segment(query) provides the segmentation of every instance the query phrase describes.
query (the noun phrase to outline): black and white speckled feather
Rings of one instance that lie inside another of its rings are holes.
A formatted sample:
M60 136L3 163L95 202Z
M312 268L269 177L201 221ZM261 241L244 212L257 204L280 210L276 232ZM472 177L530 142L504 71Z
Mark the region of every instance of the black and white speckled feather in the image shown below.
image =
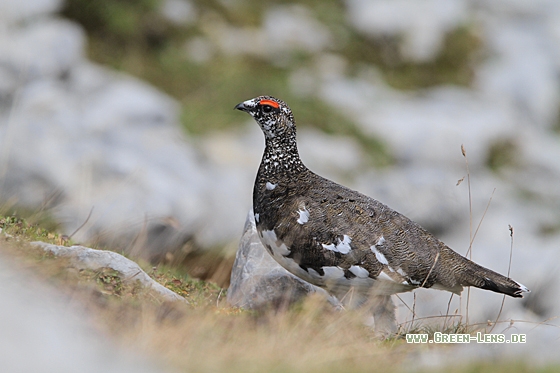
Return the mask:
M478 265L456 253L416 223L376 200L321 177L305 167L298 154L295 123L292 112L284 102L270 96L261 96L239 104L235 107L252 115L265 134L265 149L254 186L253 205L257 229L262 242L276 260L291 273L313 284L324 288L339 298L352 289L366 297L386 297L396 293L409 291L418 287L435 288L460 293L464 286L474 286L520 298L528 289L515 281Z

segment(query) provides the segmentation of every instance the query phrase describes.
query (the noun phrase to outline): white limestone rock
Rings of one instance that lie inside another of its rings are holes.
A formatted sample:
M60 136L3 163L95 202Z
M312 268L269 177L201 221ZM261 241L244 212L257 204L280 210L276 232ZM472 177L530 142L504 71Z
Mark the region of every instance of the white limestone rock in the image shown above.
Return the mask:
M15 80L19 84L37 79L45 78L60 79L84 59L85 35L81 27L74 23L66 20L46 18L29 24L25 27L5 30L0 30L0 65L15 76Z
M459 167L464 164L464 159L454 156L460 153L461 143L467 148L470 166L483 167L488 149L493 142L501 139L515 137L517 126L516 115L498 102L487 101L470 90L456 87L439 87L417 93L399 93L383 87L371 87L366 83L355 81L340 82L336 80L324 83L323 97L353 118L366 135L375 136L386 141L390 150L402 164L436 164ZM357 92L349 98L342 97L349 89Z
M139 282L144 287L154 291L167 301L178 301L187 302L185 298L166 288L154 280L141 269L138 264L127 258L117 253L111 251L91 249L83 246L73 246L69 247L50 244L38 241L30 243L41 248L57 256L70 258L74 266L79 269L84 269L99 270L105 268L110 268L120 273L124 282L129 283Z
M492 101L502 112L506 110L513 114L512 122L529 127L550 128L558 122L558 102L560 102L560 90L558 82L558 71L560 67L554 53L558 53L557 43L552 32L547 32L542 26L546 19L539 20L538 18L528 22L518 22L503 16L489 17L483 25L482 30L488 51L491 57L483 61L481 65L476 68L475 73L474 87L482 99ZM560 7L556 7L556 12L560 15Z
M401 51L404 57L416 62L428 61L434 58L440 50L445 36L450 31L460 26L466 21L468 14L468 2L463 0L379 0L375 1L361 0L346 0L349 23L358 30L366 34L378 37L387 35L392 36L402 36Z
M135 79L114 73L91 64L81 64L72 69L66 80L36 79L19 88L18 99L0 123L1 162L4 178L1 186L3 198L31 208L47 203L56 219L62 222L66 234L72 232L84 222L93 207L93 212L86 225L74 237L81 241L100 240L151 259L161 259L167 252L179 250L194 234L199 226L204 226L200 219L209 203L216 200L208 189L207 167L200 162L198 153L190 147L178 124L178 106L175 101L148 85Z
M317 20L314 16L312 11L303 5L284 5L272 7L266 11L263 21L263 29L267 42L266 44L270 51L279 55L299 50L311 53L315 53L327 48L333 41L328 28Z
M294 52L302 52L317 53L326 49L332 44L333 40L329 29L315 18L311 10L302 5L278 5L266 9L263 20L262 28L249 26L240 27L231 25L218 19L212 19L212 28L206 29L211 41L220 51L229 56L246 54L268 59L274 65L287 66L291 63L290 55Z
M6 26L10 26L24 20L41 17L53 13L61 8L63 1L61 0L3 0L0 3L0 25Z

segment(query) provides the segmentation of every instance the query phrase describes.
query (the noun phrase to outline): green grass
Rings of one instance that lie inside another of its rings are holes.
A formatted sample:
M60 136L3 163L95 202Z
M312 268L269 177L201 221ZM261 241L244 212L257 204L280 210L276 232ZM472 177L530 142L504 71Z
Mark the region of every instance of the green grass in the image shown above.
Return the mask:
M511 167L521 166L519 146L514 140L505 138L497 140L490 144L486 157L486 166L491 170L495 172L499 172L504 168L513 168Z
M12 239L17 240L22 240L26 242L41 241L56 244L60 244L67 241L67 238L62 235L60 235L54 231L56 225L51 218L46 215L32 215L29 219L24 219L13 213L9 215L0 215L0 228L5 236L8 240Z

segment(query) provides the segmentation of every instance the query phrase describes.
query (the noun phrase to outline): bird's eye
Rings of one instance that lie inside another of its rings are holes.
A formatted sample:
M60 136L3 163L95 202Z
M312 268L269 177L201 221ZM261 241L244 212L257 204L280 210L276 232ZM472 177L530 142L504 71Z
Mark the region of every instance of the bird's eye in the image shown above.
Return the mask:
M266 114L270 113L275 109L272 106L268 105L264 104L266 105L261 105L262 109L262 112Z

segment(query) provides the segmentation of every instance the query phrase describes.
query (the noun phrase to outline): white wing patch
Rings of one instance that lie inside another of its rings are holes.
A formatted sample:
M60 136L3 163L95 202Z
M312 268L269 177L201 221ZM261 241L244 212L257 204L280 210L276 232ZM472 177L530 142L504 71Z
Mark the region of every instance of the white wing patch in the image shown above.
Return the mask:
M297 221L298 223L303 225L304 224L308 222L310 214L308 210L304 206L303 210L298 210L299 216L298 220Z
M355 275L356 277L363 278L368 278L369 276L369 272L365 269L362 267L356 265L352 265L349 269L349 271Z
M266 188L267 190L271 190L271 191L275 189L276 188L278 184L273 184L269 182L266 183Z
M254 214L255 220L258 224L259 222L260 215L259 213L255 213L257 214Z
M398 284L409 285L409 283L405 280L400 281L393 278L383 271L381 271L378 276L377 278L378 280L389 281Z
M343 254L347 254L349 253L351 249L350 245L351 241L350 237L346 235L343 235L343 240L338 243L336 247L337 251Z
M393 279L388 275L384 272L382 270L377 277L378 279L383 280L387 280L393 282L395 282L395 280Z
M348 254L351 250L351 245L350 247L351 239L348 235L343 235L343 239L342 240L338 239L337 238L338 242L335 246L335 244L322 244L323 248L336 252L338 252L342 254Z
M336 246L333 244L325 245L327 244L322 244L322 247L328 250L335 251L336 251Z
M386 258L382 253L377 250L376 245L374 245L370 247L371 251L375 254L376 258L381 264L388 265L388 262Z

